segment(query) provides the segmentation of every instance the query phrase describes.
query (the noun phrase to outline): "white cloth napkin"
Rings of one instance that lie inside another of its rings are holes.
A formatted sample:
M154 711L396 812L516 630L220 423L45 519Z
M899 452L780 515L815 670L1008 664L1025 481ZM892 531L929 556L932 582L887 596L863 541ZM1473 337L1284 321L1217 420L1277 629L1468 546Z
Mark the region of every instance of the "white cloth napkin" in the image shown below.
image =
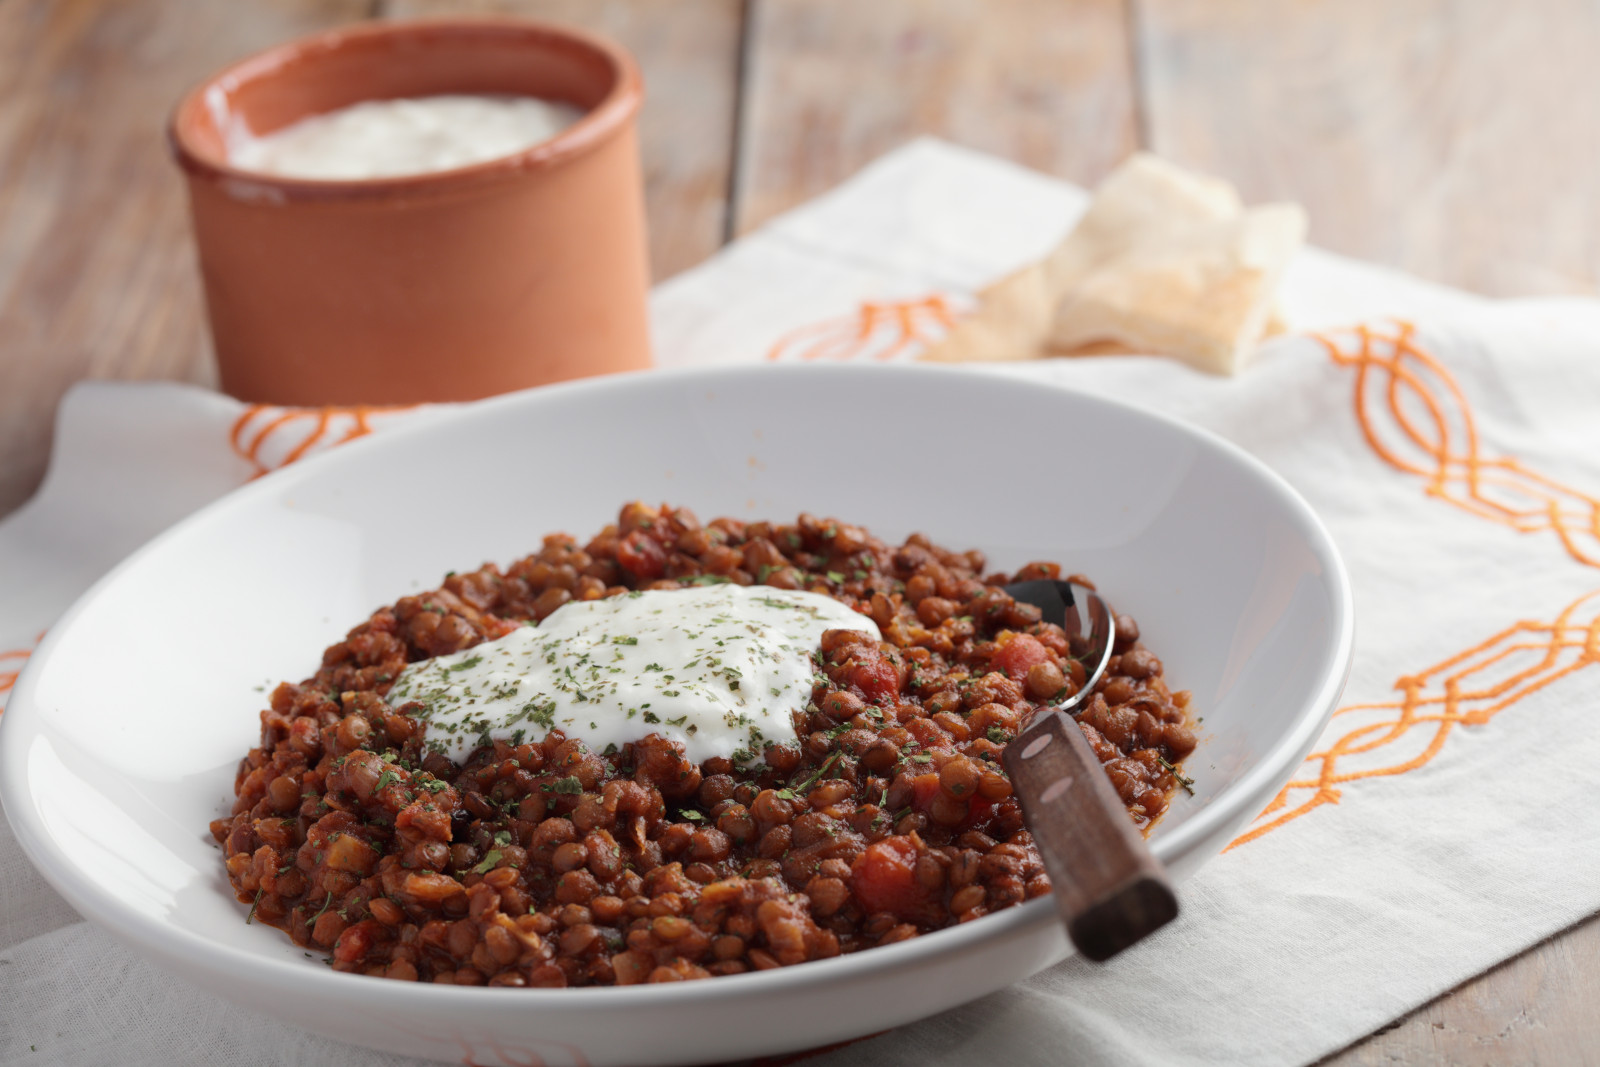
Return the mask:
M1129 357L1049 361L992 370L1127 398L1212 428L1258 456L1295 484L1328 523L1352 570L1358 613L1356 661L1342 711L1282 802L1182 888L1183 918L1147 943L1103 967L1070 961L1014 988L899 1031L809 1058L818 1067L974 1062L1294 1064L1316 1060L1600 907L1600 720L1600 304L1575 299L1494 303L1310 250L1294 263L1283 298L1293 326L1328 333L1278 338L1241 379L1207 378L1168 360ZM1064 234L1086 200L1081 190L991 159L926 140L890 155L835 192L782 218L657 290L654 308L660 362L666 366L790 359L906 359L986 282L1041 254ZM262 471L426 411L314 414L252 409L199 389L166 385L80 385L63 404L51 474L38 498L0 525L0 686L44 628L95 577L160 528ZM27 1064L314 1063L341 1067L398 1061L308 1035L180 984L79 920L41 880L0 825L0 1059Z

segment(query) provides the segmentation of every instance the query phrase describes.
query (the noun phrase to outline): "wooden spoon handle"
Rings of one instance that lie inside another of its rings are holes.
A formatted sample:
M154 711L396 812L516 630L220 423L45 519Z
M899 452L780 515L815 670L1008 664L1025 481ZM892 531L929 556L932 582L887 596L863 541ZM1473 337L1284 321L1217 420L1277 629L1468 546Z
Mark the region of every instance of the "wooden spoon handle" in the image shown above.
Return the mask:
M1140 835L1076 722L1054 709L1041 709L1029 726L1005 748L1003 760L1052 883L1054 897L1072 943L1083 955L1098 962L1110 958L1176 917L1179 908L1170 881Z

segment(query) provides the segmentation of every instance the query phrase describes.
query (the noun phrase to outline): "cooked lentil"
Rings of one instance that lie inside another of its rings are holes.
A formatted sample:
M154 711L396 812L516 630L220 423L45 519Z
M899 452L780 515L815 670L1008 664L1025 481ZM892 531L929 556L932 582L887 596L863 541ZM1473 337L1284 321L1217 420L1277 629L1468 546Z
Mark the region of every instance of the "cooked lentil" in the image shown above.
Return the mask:
M261 716L261 744L241 760L232 815L211 823L238 899L301 946L328 951L337 970L432 983L545 987L672 981L785 966L903 940L1047 893L1050 886L998 756L1037 705L1077 691L1086 675L1066 634L997 588L1012 581L1060 575L1057 563L1030 563L1014 574L985 573L983 553L946 551L919 534L892 548L859 527L802 514L792 525L719 519L703 526L687 509L634 503L585 546L560 533L504 571L491 564L379 610L324 653L322 667L304 683L279 685ZM823 592L874 618L884 640L849 630L827 630L819 647L819 682L797 724L799 746L769 746L764 763L688 762L680 746L653 734L608 756L554 731L538 744L481 746L460 767L424 745L425 724L383 698L406 664L467 648L548 615L566 601L678 586L693 579ZM1189 725L1189 693L1171 691L1131 617L1118 617L1112 664L1076 718L1135 822L1145 829L1165 811L1195 739Z

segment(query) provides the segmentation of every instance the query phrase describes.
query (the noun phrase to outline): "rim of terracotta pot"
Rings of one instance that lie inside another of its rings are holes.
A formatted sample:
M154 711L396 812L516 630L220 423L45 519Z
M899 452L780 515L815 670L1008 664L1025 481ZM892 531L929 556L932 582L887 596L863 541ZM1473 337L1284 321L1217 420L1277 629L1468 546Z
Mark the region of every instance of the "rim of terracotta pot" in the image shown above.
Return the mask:
M627 50L605 37L543 20L489 16L485 17L447 17L360 23L287 41L230 64L190 89L174 107L167 125L168 148L187 175L224 186L233 198L277 203L390 199L454 194L512 180L531 172L548 169L594 151L620 133L639 110L645 93L637 64ZM487 161L442 171L368 179L338 180L285 177L238 168L194 140L196 128L206 121L222 126L213 113L237 87L290 66L376 38L481 38L508 35L525 38L535 47L577 47L609 66L613 82L603 98L566 129L526 150Z

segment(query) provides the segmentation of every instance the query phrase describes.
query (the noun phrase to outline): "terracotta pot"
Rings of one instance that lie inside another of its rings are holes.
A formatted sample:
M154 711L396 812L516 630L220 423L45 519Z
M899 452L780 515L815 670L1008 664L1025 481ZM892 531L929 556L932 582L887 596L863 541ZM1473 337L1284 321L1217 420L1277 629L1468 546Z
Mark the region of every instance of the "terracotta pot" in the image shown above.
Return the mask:
M643 91L635 63L619 46L565 28L513 19L456 19L364 24L291 42L237 63L192 91L177 105L168 130L173 151L186 176L222 389L244 400L298 405L389 404L470 399L548 382L650 366L647 320L648 272L635 122ZM587 114L552 139L515 156L440 173L359 181L304 180L256 174L229 167L225 146L229 130L267 133L307 116L367 100L445 93L522 94L569 102Z

